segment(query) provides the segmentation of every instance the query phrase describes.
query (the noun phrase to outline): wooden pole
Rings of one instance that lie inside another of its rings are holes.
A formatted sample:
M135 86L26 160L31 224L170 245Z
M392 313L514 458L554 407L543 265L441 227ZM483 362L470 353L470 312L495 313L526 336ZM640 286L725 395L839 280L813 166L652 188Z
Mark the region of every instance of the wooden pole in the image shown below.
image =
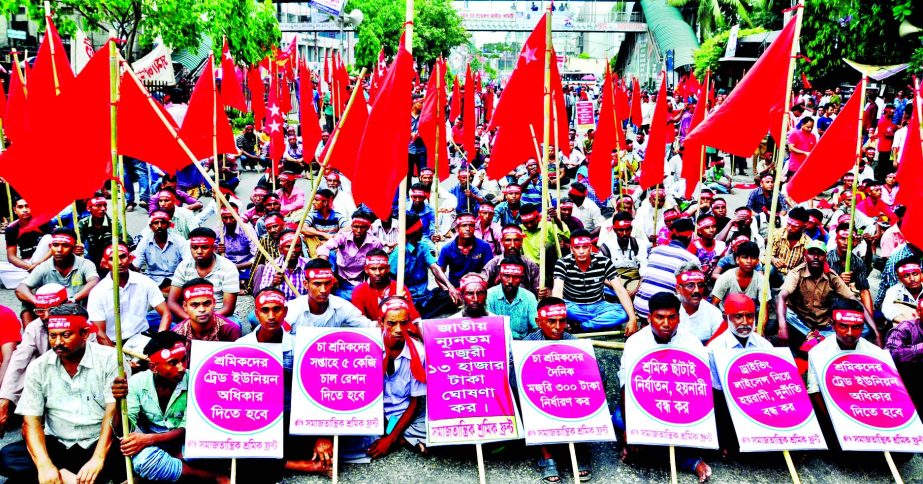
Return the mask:
M331 478L333 484L338 484L338 454L339 446L338 435L334 435L333 438L332 461L332 469Z
M660 207L654 203L654 199L657 195L662 185L656 185L651 193L650 199L654 209L653 220L653 228L654 244L656 244L657 232L658 229L657 224L660 213ZM664 193L661 204L665 205L665 201L666 197L665 193Z
M237 459L232 457L231 462L230 481L232 484L236 484L237 480Z
M793 484L801 484L797 471L795 467L789 451L784 449L783 454L784 458L792 479Z
M396 295L403 295L406 269L406 214L407 204L408 174L403 176L399 187L398 206L398 222L399 228L397 245L398 255L397 262ZM414 16L414 0L406 0L405 7L405 38L404 45L408 53L412 55L413 51L413 36L414 26L413 22ZM438 215L434 219L434 223L438 222Z
M546 10L545 29L544 76L544 113L542 153L540 171L542 190L540 237L540 253L539 257L540 273L540 289L545 289L546 269L546 248L547 232L551 221L546 219L549 194L548 179L548 169L551 133L552 98L551 86L552 38L552 11L550 2Z
M216 81L214 73L214 62L213 55L209 55L208 61L212 68L212 74L211 79L213 94L212 139L213 156L214 184L216 187L220 187L220 173L219 158L217 136L217 121L219 105ZM221 219L219 209L218 226L218 230L219 244L224 245L225 241L223 222ZM216 196L212 197L217 200Z
M125 378L123 347L121 328L120 303L119 250L119 233L120 215L117 207L114 208L110 225L111 229L111 245L112 249L111 274L113 285L113 312L117 370L119 378ZM111 160L113 173L117 173L119 161L117 139L117 106L119 95L119 60L118 53L115 43L116 34L114 30L110 30L108 43L110 67L110 143L112 156ZM126 436L131 432L128 416L128 404L127 399L120 399L119 404L119 410L121 414L122 435ZM125 455L125 461L128 483L133 484L133 465L130 457ZM113 178L110 182L110 189L115 199L121 186Z
M778 202L786 140L777 140L777 148L775 156L775 170L774 181L768 225L766 244L767 249L762 260L763 267L767 269L763 271L763 283L760 294L760 312L756 330L757 334L762 334L769 315L768 301L770 285L769 281L771 261L771 249L775 232L776 213L778 209ZM799 0L796 11L794 39L792 44L786 80L787 85L785 93L784 113L782 117L781 133L784 138L789 128L792 80L795 68L796 52L799 42L803 16L804 0Z
M859 119L857 131L856 152L856 160L853 169L853 179L852 194L850 206L850 214L845 265L845 272L850 272L851 268L853 244L853 232L855 224L856 199L857 195L859 180L859 164L862 154L862 142L864 114L864 108L866 96L866 92L867 77L863 76L861 81Z
M481 443L475 444L476 448L476 452L477 460L479 475L479 484L486 484L486 469L484 459L483 451Z
M904 482L902 479L894 461L889 451L884 451L884 455L893 478L896 484L903 484Z
M674 445L670 445L669 448L670 472L671 472L671 484L677 484L678 480L677 479L677 473L676 460L675 449Z
M572 468L573 478L575 484L579 484L580 480L579 472L579 468L575 446L574 442L569 442L568 445Z
M439 186L439 157L441 150L439 143L442 128L444 130L444 121L439 122L444 115L444 106L439 106L438 100L440 96L445 95L443 84L445 73L440 70L441 58L434 64L434 71L430 74L436 76L436 92L431 94L437 95L436 109L435 136L434 163L434 171L432 197L434 216L434 222L436 225L436 230L439 230L440 223L439 208L439 196L438 192Z
M620 350L624 350L625 342L618 342L598 341L592 340L591 343L594 347L598 347L607 349Z
M560 209L561 195L561 190L560 169L559 169L561 162L557 155L560 150L560 146L556 146L559 141L559 131L557 119L558 114L557 111L557 104L552 97L553 125L554 135L553 137L555 153L555 157L556 191L556 206L558 210L556 212L558 221L561 221Z

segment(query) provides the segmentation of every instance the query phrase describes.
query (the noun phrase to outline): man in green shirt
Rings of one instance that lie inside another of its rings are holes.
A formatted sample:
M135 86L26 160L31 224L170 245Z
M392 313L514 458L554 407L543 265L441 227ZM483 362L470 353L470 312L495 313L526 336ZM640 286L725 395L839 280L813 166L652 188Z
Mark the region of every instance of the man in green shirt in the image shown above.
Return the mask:
M546 284L541 284L541 287L548 287L547 284L558 256L555 246L562 241L569 239L569 230L565 227L557 226L561 223L556 218L553 208L549 210L549 217L553 223L543 220L540 209L532 204L524 204L520 210L520 216L524 233L523 244L523 257L540 264L540 250L544 243L546 254L546 274L541 275ZM542 224L547 224L545 240L542 240Z
M499 266L499 285L490 288L487 292L487 313L508 317L513 339L521 340L530 332L538 329L536 322L537 299L530 291L521 288L520 284L525 273L526 264L517 256L503 258Z

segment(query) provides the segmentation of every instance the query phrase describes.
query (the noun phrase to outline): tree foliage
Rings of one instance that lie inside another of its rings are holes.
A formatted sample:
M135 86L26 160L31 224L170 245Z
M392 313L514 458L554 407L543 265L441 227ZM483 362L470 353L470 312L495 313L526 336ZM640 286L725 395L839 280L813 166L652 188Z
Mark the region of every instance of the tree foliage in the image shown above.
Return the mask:
M725 31L710 38L701 44L694 54L695 75L700 78L704 75L707 69L714 71L718 70L719 60L724 54L729 37L730 31ZM738 33L739 38L754 34L762 33L767 31L761 27L748 29L741 29Z
M227 36L234 56L242 62L256 62L267 54L272 46L278 44L281 35L269 0L260 3L249 0L59 0L52 2L54 20L61 34L72 35L78 26L87 31L107 32L111 27L124 42L119 46L123 56L130 61L138 54L137 47L150 45L158 36L170 47L177 49L197 47L205 34L216 40L216 48L220 54L222 36ZM31 19L41 22L44 14L42 0L0 0L0 13L8 16L17 12L23 6Z
M447 56L452 48L467 43L469 35L462 25L461 18L448 0L419 0L414 2L414 26L413 47L414 57L422 63L430 64L440 56ZM365 21L357 27L358 42L355 48L357 66L370 67L377 62L379 50L383 47L386 55L391 56L397 50L405 19L405 3L398 0L348 0L346 11L357 8L365 14Z
M751 16L751 9L764 7L766 3L771 3L771 0L667 0L668 5L679 7L694 11L694 18L702 38L707 38L735 23L740 23L746 26L752 25Z

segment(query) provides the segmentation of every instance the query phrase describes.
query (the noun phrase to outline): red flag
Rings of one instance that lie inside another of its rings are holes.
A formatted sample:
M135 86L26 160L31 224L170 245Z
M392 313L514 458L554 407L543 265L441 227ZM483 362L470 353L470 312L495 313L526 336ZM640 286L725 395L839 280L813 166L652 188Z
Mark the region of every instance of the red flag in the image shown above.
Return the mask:
M694 95L698 96L702 86L698 81L694 73L694 71L690 71L689 76L686 81L686 90L688 95Z
M640 86L636 77L632 79L632 91L630 109L630 116L632 124L638 127L642 126L641 94Z
M618 83L614 86L615 100L615 108L619 123L629 118L630 106L627 93L623 86L619 85L622 83ZM625 147L621 145L620 149L624 149Z
M810 89L813 87L812 86L805 73L803 71L801 74L802 85L804 89Z
M431 156L435 158L436 169L443 180L450 175L447 145L447 133L445 109L447 102L447 96L444 84L445 78L445 62L441 59L434 62L434 68L429 78L424 102L419 121L418 132Z
M14 66L11 73L9 97L5 112L3 117L5 134L10 140L14 141L19 138L26 128L26 120L27 116L26 107L26 100L25 84L20 76L20 69Z
M323 69L323 82L329 86L331 82L330 71L329 60L330 54L329 50L325 52Z
M223 46L221 64L222 73L221 96L222 102L226 105L243 112L247 112L247 107L240 80L237 75L237 69L233 59L229 51L229 45L225 38Z
M797 18L793 18L785 27L721 105L705 121L689 134L687 138L708 146L743 157L751 156L768 131L777 142L784 142L781 131L782 117L785 111L785 99L788 82L787 75Z
M180 133L186 144L198 160L214 157L213 140L215 130L217 130L217 144L218 154L234 154L238 152L232 130L222 104L216 93L213 63L211 56L202 74L194 87Z
M259 66L255 66L248 69L247 74L247 82L251 97L251 109L254 119L255 131L263 132L263 122L266 116L265 95L265 90Z
M686 181L685 194L685 199L691 199L697 185L702 178L704 169L704 154L702 151L703 146L699 143L695 142L689 142L688 138L683 142L682 167L681 177ZM697 96L697 102L690 125L690 129L694 129L697 126L704 120L707 110L707 99L704 98L701 88ZM705 85L709 85L710 74L707 70L705 80Z
M489 123L492 117L494 105L494 92L493 88L489 87L485 93L484 98L484 102L485 122Z
M90 197L111 175L110 87L108 48L102 48L94 55L71 85L59 96L50 99L48 112L39 126L22 131L16 141L0 158L0 176L6 180L29 202L34 217L28 226L33 227L47 222L75 200ZM49 133L53 133L53 142L49 142ZM36 160L35 153L42 153L40 159Z
M179 144L178 130L172 118L156 100L152 100L148 91L129 70L121 75L117 120L118 152L123 155L141 160L156 166L165 172L173 174L193 162Z
M273 173L279 173L278 164L282 157L285 150L286 143L284 129L284 120L282 108L280 105L278 80L275 74L271 80L268 100L267 132L270 138L270 145L269 156L273 163Z
M856 162L857 137L860 131L859 120L862 109L860 95L865 88L864 81L860 81L851 97L802 164L788 184L788 196L798 203L804 202L814 197L841 179L844 174L851 170ZM900 193L905 187L901 186Z
M334 99L334 109L335 115L338 119L342 115L349 100L350 94L348 89L350 82L349 76L344 65L338 60L333 63L337 66L334 71L334 80L333 91L336 95Z
M390 216L393 197L401 179L407 175L407 148L410 138L410 124L407 118L411 108L411 92L414 73L412 56L405 48L402 40L395 58L386 75L381 87L380 95L372 106L355 162L357 176L353 183L353 194L365 202L370 209L380 217L385 218Z
M488 130L498 129L487 174L494 180L506 175L519 164L537 156L532 139L542 137L544 126L544 107L543 103L545 56L545 32L547 17L543 16L525 43L520 54L517 65L510 78L493 114ZM553 49L551 53L551 90L554 104L557 108L552 110L552 117L556 109L558 114L557 119L557 142L549 143L559 148L565 155L569 154L568 129L561 82Z
M901 231L908 243L912 244L914 247L919 248L923 247L923 204L915 200L913 203L908 205L901 226Z
M4 119L7 109L7 96L2 82L0 82L0 119Z
M302 144L303 152L308 154L309 159L315 152L317 147L321 140L322 132L320 128L318 115L315 109L313 97L314 91L314 85L310 73L302 59L299 66L299 83L301 91L299 97L300 103L299 107L302 137Z
M289 82L285 75L282 78L278 80L278 102L283 114L283 118L289 113L290 113L293 107L291 100L291 91Z
M40 123L51 113L50 106L55 97L69 89L74 82L75 77L67 58L65 49L53 22L50 17L46 17L47 28L32 69L29 73L28 84L28 95L26 104L28 112L27 123L34 121Z
M457 76L455 76L453 83L451 103L450 106L449 122L454 125L457 119L461 114L461 103L462 97L460 92L460 88Z
M648 145L643 162L639 184L642 189L647 189L663 183L665 166L665 150L668 115L667 109L666 78L665 71L661 71L661 83L651 123Z
M462 119L463 117L463 128L462 145L467 155L467 162L470 164L474 159L476 154L475 135L475 126L478 124L475 116L475 87L469 63L466 71L463 110Z
M592 151L588 156L589 160L588 173L590 182L595 189L597 197L601 200L606 200L612 195L612 184L613 168L612 153L618 145L617 137L618 127L615 112L614 85L611 78L611 72L607 64L600 106L599 116Z
M910 206L923 192L923 147L921 147L920 121L921 103L920 94L915 92L911 104L913 111L906 138L899 155L899 163L896 175L897 180L900 184L900 189L896 197L895 203ZM902 225L902 230L906 230L906 220ZM923 245L914 244L918 247L923 247Z
M356 159L360 142L369 118L368 105L363 95L357 95L355 101L345 116L337 120L337 125L329 141L325 146L321 156L321 161L327 156L327 152L332 149L328 165L337 169L349 180L354 181L356 177ZM334 145L333 139L337 139ZM354 188L353 193L357 193Z

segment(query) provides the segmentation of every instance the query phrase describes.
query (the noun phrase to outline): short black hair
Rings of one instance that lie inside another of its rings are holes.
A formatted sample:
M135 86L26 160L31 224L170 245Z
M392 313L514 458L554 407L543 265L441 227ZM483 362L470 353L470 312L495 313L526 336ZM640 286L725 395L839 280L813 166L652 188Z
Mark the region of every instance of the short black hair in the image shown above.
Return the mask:
M317 191L316 194L328 199L333 198L334 198L334 194L331 190L324 188Z
M82 305L74 303L66 302L48 310L48 315L63 316L81 316L88 319L88 312Z
M738 246L734 253L734 257L749 256L754 258L758 258L760 254L760 250L759 245L752 241L748 241L743 243Z
M521 205L520 210L520 216L526 214L530 214L538 211L538 210L535 204L527 203Z
M921 261L919 257L910 256L899 260L893 266L895 270L905 265L910 264L915 264L919 265Z
M584 184L580 182L574 182L572 183L571 183L570 187L578 191L582 192L587 191L587 186Z
M807 210L807 213L809 217L814 217L819 220L823 220L824 217L822 212L817 209L813 208Z
M789 218L803 222L807 222L809 217L807 210L799 206L795 206L797 207L792 208L788 213Z
M672 225L671 229L676 232L686 232L695 230L695 224L688 217L684 217L675 220Z
M591 233L587 230L583 228L578 228L570 233L570 239L573 239L579 237L591 237Z
M315 258L310 260L306 263L304 268L306 273L310 269L332 269L332 264L327 260L320 258Z
M624 211L617 211L613 216L613 221L632 221L633 219L632 215L628 212Z
M153 334L143 350L144 355L150 356L164 349L169 350L173 348L178 343L184 344L188 341L185 337L175 332L169 330L165 330Z
M217 235L214 230L206 227L196 227L189 232L188 237L190 240L194 237L207 237L212 239L216 239Z
M674 293L666 291L661 291L650 297L648 304L649 312L652 313L657 310L666 309L673 309L678 312L681 304L679 299Z
M371 223L375 221L376 219L375 215L371 211L360 208L354 211L351 218L354 219L358 218L366 220Z

